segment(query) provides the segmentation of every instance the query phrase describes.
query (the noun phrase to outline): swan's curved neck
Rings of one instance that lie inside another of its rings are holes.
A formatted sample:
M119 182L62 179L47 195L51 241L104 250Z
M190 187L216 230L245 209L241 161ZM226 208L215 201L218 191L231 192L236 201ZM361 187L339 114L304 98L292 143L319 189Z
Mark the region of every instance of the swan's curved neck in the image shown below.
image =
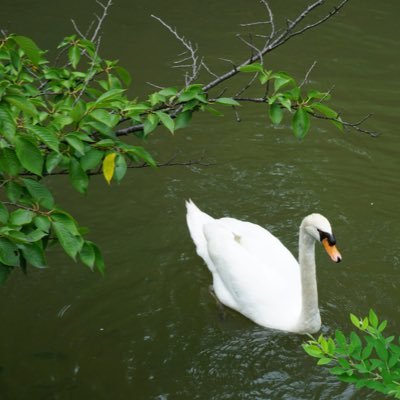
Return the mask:
M316 275L315 252L315 239L308 234L302 226L300 226L299 241L299 259L302 289L302 310L299 321L299 325L304 326L304 331L309 332L312 330L319 330L321 322L320 317L318 303L318 296Z

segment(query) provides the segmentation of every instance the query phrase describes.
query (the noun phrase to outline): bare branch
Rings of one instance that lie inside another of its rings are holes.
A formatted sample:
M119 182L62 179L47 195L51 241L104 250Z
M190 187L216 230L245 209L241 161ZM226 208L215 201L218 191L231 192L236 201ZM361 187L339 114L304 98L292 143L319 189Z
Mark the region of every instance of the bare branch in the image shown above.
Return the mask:
M191 60L191 63L186 65L180 65L179 67L187 68L190 69L190 72L186 72L185 77L185 87L189 86L198 76L201 68L203 64L202 63L203 60L198 58L197 51L198 49L196 45L195 46L188 40L183 36L179 35L176 29L177 28L173 28L160 18L154 15L150 16L155 19L159 22L168 30L172 33L175 37L187 50L181 55L189 53L189 56L179 61L177 61L174 63L179 64L188 60ZM178 67L177 65L173 67Z
M316 66L317 62L318 61L314 61L312 65L310 67L306 73L306 74L302 82L299 86L300 87L302 87L308 80L309 76L311 73L314 67Z
M273 35L270 35L261 51L262 56L263 56L285 43L292 38L307 30L314 28L337 14L349 0L344 0L326 15L315 22L304 27L301 30L294 32L294 30L310 13L323 4L327 0L318 0L311 4L304 10L292 21L288 21L286 28L280 32L276 31L272 12L267 2L264 0L263 3L267 8L268 13L270 13L271 24L273 31ZM232 69L204 86L204 90L208 91L222 82L230 78L238 73L241 66L249 65L259 59L259 54L250 57Z
M108 0L107 4L104 4L97 0L96 0L97 4L98 4L103 8L103 12L101 16L99 17L96 15L98 22L93 34L90 40L93 42L96 41L97 38L104 21L108 14L108 10L111 6L112 4L112 0Z
M79 35L82 39L86 39L86 36L83 34L82 33L78 27L74 19L71 19L71 22L75 30Z

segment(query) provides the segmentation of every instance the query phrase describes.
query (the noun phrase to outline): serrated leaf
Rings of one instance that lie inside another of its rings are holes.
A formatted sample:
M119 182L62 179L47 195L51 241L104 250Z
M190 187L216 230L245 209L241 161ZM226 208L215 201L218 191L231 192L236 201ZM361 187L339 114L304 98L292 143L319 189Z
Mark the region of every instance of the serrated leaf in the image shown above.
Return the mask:
M132 80L131 77L130 73L124 68L120 66L117 66L113 68L115 69L115 70L126 86L128 86L130 85Z
M9 222L11 225L15 225L19 226L24 225L31 223L34 217L35 217L35 213L29 210L21 209L17 209L10 214Z
M68 52L68 58L75 70L79 62L81 56L81 52L80 48L76 45L72 45L74 46L71 46Z
M30 126L29 128L28 126L28 131L33 133L41 142L45 144L51 149L57 152L59 152L59 140L57 136L50 128L37 126Z
M115 168L115 160L117 153L110 153L108 154L107 154L103 161L102 168L103 173L104 177L109 185L114 174Z
M35 106L26 98L21 96L9 95L4 97L5 102L6 101L17 108L21 111L33 117L37 116L38 112Z
M76 159L72 158L71 158L69 170L69 174L70 180L73 186L78 192L82 194L86 194L89 182L89 178L88 176L82 168L80 164Z
M51 173L60 163L63 159L63 155L59 153L53 152L49 154L48 154L46 158L46 171L49 173Z
M16 267L19 266L19 257L18 250L15 244L10 241L9 240L4 238L0 238L0 262L3 264Z
M236 106L240 106L240 103L232 98L222 97L223 98L218 98L214 101L217 103L223 104L226 105Z
M18 176L21 171L22 167L20 162L18 159L14 150L10 148L5 148L0 150L0 171L4 172L9 175L12 176Z
M32 179L26 178L22 180L33 199L42 206L49 209L53 208L54 204L54 199L50 191L43 185L39 182Z
M8 106L5 104L0 104L0 133L4 135L11 144L14 140L14 136L16 132L16 124Z
M283 111L281 107L278 103L274 103L270 105L269 110L269 115L271 120L273 124L277 125L280 124L283 118Z
M17 137L15 141L15 147L17 156L20 162L24 168L33 173L40 176L42 173L43 168L44 158L41 152L38 148L33 142L28 139L24 137Z
M105 269L105 264L100 249L93 243L91 243L93 249L95 253L95 265L101 274L104 275Z
M110 100L114 100L119 98L122 93L124 93L125 89L112 89L108 91L99 96L95 102L97 104L109 102Z
M32 244L21 244L17 246L21 249L21 250L24 257L28 263L37 268L46 268L47 266L43 249L42 248L39 244L35 243L30 243Z
M173 119L166 113L159 111L156 112L156 113L160 120L163 125L173 134L174 134L174 127L175 125Z
M49 218L43 215L36 215L38 216L34 217L33 222L37 228L44 232L48 232L50 228L51 224L51 222Z
M329 118L336 118L338 117L338 113L329 107L323 104L319 103L314 103L309 106L314 110L317 111L323 115Z
M147 162L150 166L154 167L158 166L157 165L155 161L149 152L146 151L143 147L139 146L132 146L128 151L128 153L131 153L137 156Z
M187 111L179 113L175 120L175 130L184 128L189 125L190 122L192 117L192 112L191 111Z
M24 52L34 65L38 66L39 65L40 57L40 50L33 40L27 37L23 36L12 36L12 40L14 40Z
M114 176L117 182L119 182L122 180L126 173L127 169L127 164L125 158L123 154L118 154L115 161L115 167Z
M242 72L263 72L264 70L263 66L259 63L254 63L252 64L251 64L239 67L239 71Z
M109 112L103 109L97 109L88 114L93 118L111 128L113 128L119 122L119 118L118 115L112 114Z
M81 249L83 245L83 241L81 237L73 235L66 225L65 225L60 222L52 222L52 227L60 244L68 255L76 261L76 256Z
M302 108L298 108L295 113L292 120L292 127L294 134L297 139L301 140L304 138L308 131L310 126L310 122L308 113Z
M100 164L102 159L104 155L104 152L96 149L92 148L82 157L80 159L80 163L84 171L90 170L95 168Z
M65 139L68 144L80 154L83 155L85 154L85 144L75 135L73 134L69 134L65 136Z
M79 256L82 262L92 270L94 266L96 258L96 254L91 242L86 241L83 245L81 251L79 252Z
M174 96L178 94L178 89L174 87L168 87L170 88L165 88L159 91L158 93L162 95L167 97Z

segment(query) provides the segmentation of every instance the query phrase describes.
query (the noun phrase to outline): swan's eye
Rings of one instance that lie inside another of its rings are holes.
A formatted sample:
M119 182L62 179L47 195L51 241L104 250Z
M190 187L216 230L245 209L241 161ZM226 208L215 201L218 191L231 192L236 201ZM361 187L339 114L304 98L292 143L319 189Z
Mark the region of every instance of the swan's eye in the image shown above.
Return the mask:
M336 239L334 235L323 231L319 229L317 229L319 233L320 237L320 239L321 243L323 239L327 239L330 246L332 246L336 245Z

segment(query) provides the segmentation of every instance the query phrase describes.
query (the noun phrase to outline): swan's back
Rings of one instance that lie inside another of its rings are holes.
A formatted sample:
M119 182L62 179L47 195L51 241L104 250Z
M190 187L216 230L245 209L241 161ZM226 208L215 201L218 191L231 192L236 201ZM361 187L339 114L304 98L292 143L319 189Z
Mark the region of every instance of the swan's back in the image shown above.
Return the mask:
M199 256L203 258L213 275L214 289L221 302L245 315L260 325L290 330L290 324L299 317L301 309L301 291L299 266L296 260L286 247L274 236L266 230L258 225L231 218L214 219L200 210L191 201L186 203L187 207L187 218L189 230Z

